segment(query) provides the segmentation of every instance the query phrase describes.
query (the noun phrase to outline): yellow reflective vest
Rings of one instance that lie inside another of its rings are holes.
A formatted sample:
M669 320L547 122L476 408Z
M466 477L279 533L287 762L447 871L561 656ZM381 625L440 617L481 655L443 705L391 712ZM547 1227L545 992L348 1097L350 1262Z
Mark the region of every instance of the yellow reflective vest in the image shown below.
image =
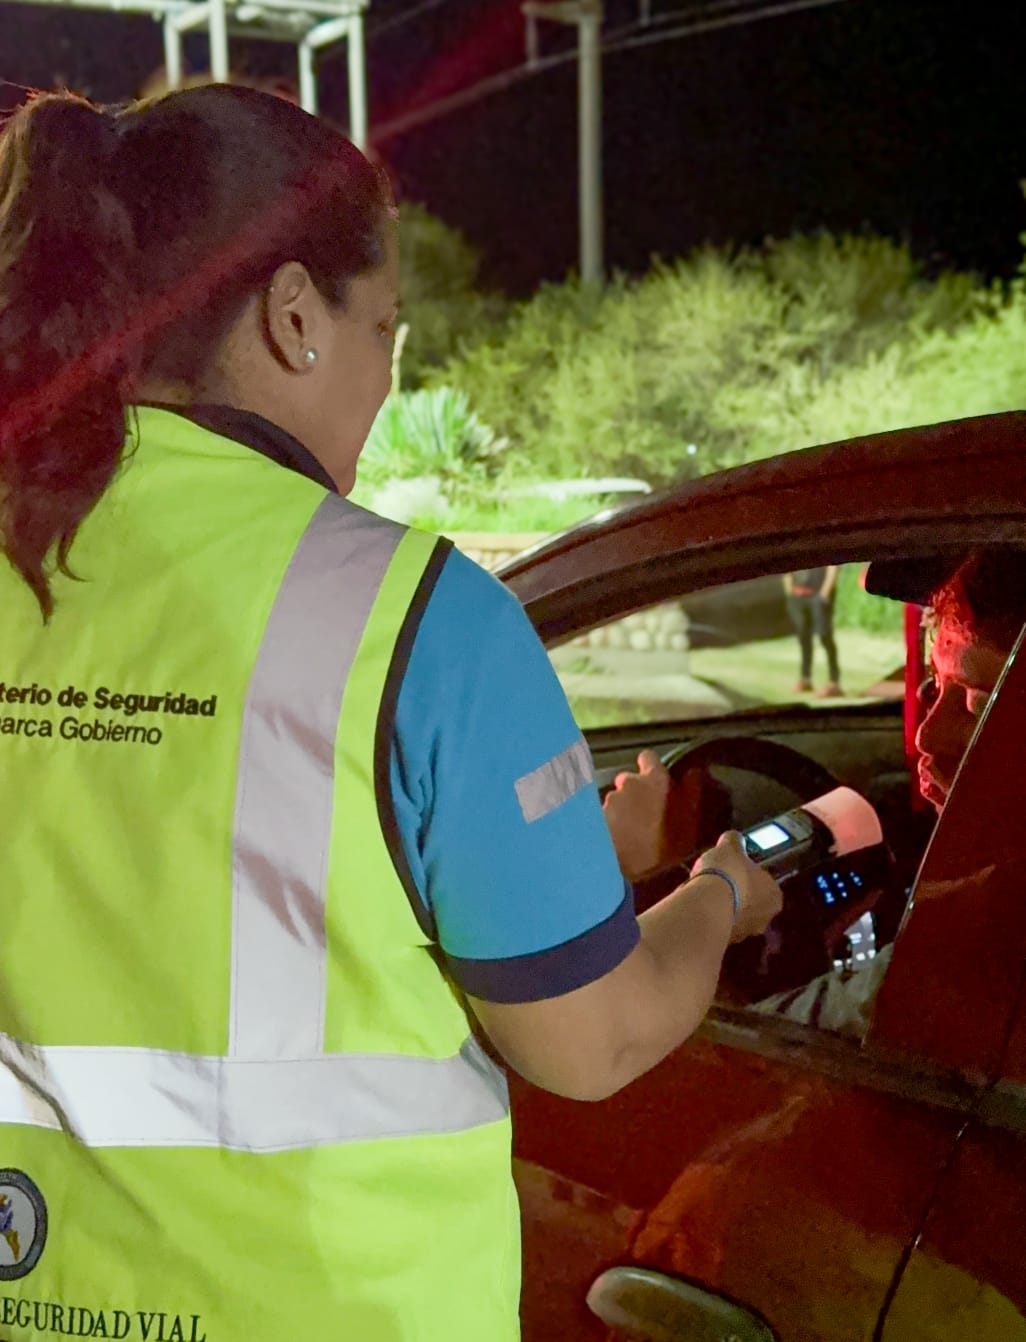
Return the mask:
M179 1342L507 1342L518 1337L519 1240L505 1080L480 1050L398 876L378 801L387 787L393 709L416 625L446 552L443 542L376 517L243 445L169 411L143 407L123 471L82 527L71 556L77 581L58 579L53 623L44 628L32 594L10 569L0 574L0 810L3 820L0 986L0 1339L9 1342L65 1336Z

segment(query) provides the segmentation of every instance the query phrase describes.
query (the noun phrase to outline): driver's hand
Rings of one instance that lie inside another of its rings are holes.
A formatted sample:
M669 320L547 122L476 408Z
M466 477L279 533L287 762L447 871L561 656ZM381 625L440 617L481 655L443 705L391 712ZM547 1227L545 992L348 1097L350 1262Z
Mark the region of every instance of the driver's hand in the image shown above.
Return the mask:
M629 881L640 881L670 867L695 850L694 836L701 800L701 777L696 774L687 774L675 784L656 752L647 748L638 755L638 773L622 772L602 804L622 871Z
M631 881L636 881L669 865L672 858L664 860L666 844L665 823L667 803L671 787L670 775L654 751L646 749L638 755L638 774L625 772L617 775L613 786L603 802L603 809L622 872Z
M782 909L782 891L774 879L746 855L741 837L736 831L724 833L715 847L702 854L692 869L692 875L699 875L704 868L720 868L737 882L741 897L741 906L731 934L731 942L736 943L754 936L761 936Z

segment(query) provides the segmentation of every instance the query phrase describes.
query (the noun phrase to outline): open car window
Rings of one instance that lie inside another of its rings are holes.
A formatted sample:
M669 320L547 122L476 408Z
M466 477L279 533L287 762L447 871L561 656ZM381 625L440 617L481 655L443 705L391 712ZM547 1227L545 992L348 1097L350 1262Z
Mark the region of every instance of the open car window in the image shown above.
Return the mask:
M553 648L551 657L582 727L633 729L593 736L600 781L629 764L622 751L653 743L665 754L671 729L679 728L681 747L727 744L702 760L711 786L707 847L724 828L748 829L812 798L801 794L801 771L759 768L766 743L799 754L828 775L815 787L830 788L832 779L867 799L879 818L888 863L842 893L837 872L825 870L791 902L790 913L764 939L728 951L717 1002L771 1027L775 1019L858 1040L866 1036L942 798L923 799L917 772L906 756L905 605L864 591L865 562L834 569L801 570L725 584L655 604ZM987 696L974 691L952 697L968 713L965 749L986 709ZM668 891L639 889L639 909Z
M578 721L583 729L664 721L721 718L795 702L815 707L900 700L904 692L904 647L902 606L866 594L861 585L863 565L853 565L777 574L719 586L655 605L602 625L552 650L551 657ZM811 651L811 663L803 668L803 639Z
M741 952L739 960L726 965L719 1001L728 1007L743 999L753 1014L781 1018L842 1036L864 1039L869 1032L879 994L890 971L898 927L913 910L921 882L925 881L930 937L940 935L952 963L945 978L946 990L957 994L961 970L968 966L958 947L970 925L984 938L1001 932L997 918L987 933L984 900L973 891L993 865L979 847L980 820L987 810L969 806L977 827L974 842L968 844L962 834L943 824L948 806L958 807L961 827L967 826L961 788L971 787L981 792L973 767L975 752L985 749L991 754L1004 748L987 722L995 691L969 687L975 677L968 675L969 686L958 682L941 689L956 701L946 712L962 716L967 746L959 761L954 754L942 765L927 753L922 786L927 793L930 775L951 770L954 777L946 796L932 795L941 820L929 826L929 835L919 826L935 867L943 873L940 883L929 859L908 880L908 865L899 858L909 830L883 826L892 859L878 890L873 891L867 907L854 907L852 920L841 913L823 939L823 968L814 976L800 971L789 975L794 981L763 997L751 988L762 968L752 946ZM961 917L952 916L946 937L931 924L938 923L937 891L943 889L953 908L959 898L970 901ZM941 851L951 846L953 832L960 849L973 852L964 883L950 878L957 865ZM974 1011L973 998L981 986L971 972L965 979L965 1011ZM761 958L791 954L771 932ZM1008 660L1010 654L994 659L994 680ZM937 944L931 943L930 965L937 964ZM935 745L936 737L926 734L926 751ZM913 790L919 783L918 770L912 776ZM924 813L910 812L910 823ZM970 671L981 662L969 658Z

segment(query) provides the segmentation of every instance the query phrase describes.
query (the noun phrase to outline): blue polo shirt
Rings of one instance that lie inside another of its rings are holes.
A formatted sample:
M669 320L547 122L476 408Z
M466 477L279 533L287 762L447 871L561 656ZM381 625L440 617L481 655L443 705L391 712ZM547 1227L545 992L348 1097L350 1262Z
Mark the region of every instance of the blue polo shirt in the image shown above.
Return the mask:
M453 549L443 558L420 616L396 700L388 763L383 820L398 872L423 930L442 950L453 979L467 994L498 1003L526 1002L561 995L602 977L625 958L639 941L631 891L621 874L592 776L590 756L541 643L518 601L493 577ZM167 407L334 490L334 484L318 461L290 435L257 415L222 406Z
M620 963L639 941L631 891L621 875L591 772L591 760L547 656L520 604L501 583L458 552L449 553L421 619L398 697L391 762L391 801L416 894L461 989L492 1002L521 1002L560 995L599 978Z

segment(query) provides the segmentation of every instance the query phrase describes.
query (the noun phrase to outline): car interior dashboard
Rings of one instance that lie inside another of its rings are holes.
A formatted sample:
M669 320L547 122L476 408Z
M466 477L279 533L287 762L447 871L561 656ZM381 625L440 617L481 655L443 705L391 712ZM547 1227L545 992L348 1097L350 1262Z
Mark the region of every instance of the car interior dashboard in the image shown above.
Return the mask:
M729 948L721 987L727 1000L740 1005L801 986L851 956L871 954L895 938L913 881L934 824L935 815L920 802L905 759L901 703L831 709L793 709L714 720L599 729L588 733L601 795L611 788L618 773L637 768L637 754L643 747L656 750L678 780L688 770L701 772L702 788L694 851L682 856L686 863L714 844L725 829L749 830L842 785L868 801L879 819L883 841L879 853L868 853L855 864L857 888L843 863L823 862L804 879L785 883L785 909L766 936ZM670 892L681 880L677 869L635 886L635 901L639 914Z

